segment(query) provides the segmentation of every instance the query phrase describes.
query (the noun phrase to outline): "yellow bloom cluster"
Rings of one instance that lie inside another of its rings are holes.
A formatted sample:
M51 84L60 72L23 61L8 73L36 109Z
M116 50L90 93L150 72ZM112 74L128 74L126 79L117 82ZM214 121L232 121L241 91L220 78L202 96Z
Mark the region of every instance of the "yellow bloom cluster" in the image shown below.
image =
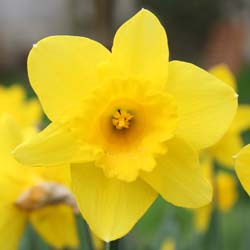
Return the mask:
M0 182L0 195L1 199L0 204L0 210L1 214L0 221L0 249L18 249L19 242L27 224L29 221L44 241L53 246L59 248L66 246L76 247L78 244L75 221L73 211L71 207L62 203L54 205L43 206L47 199L51 198L52 190L49 189L52 183L60 185L69 185L69 169L64 167L55 167L54 169L42 168L33 169L22 165L16 161L12 154L13 149L26 138L36 133L35 125L38 125L41 118L41 112L39 104L36 100L26 100L24 91L20 86L16 85L9 88L0 87L0 92ZM50 231L53 227L53 233Z
M234 164L234 160L233 158L240 150L243 146L243 141L241 137L242 132L250 128L250 105L239 105L237 112L228 130L218 143L203 152L201 158L201 164L205 174L214 187L215 194L213 203L196 210L194 216L196 229L200 231L205 231L209 224L212 211L214 206L217 206L221 212L227 212L234 205L237 200L237 189L235 179L231 174L225 171L214 171L214 161L217 161L225 167L233 168ZM211 73L232 87L236 90L237 86L235 78L226 65L217 65L209 71Z
M0 222L0 231L16 213L21 214L13 225L18 233L14 237L12 245L16 247L25 223L29 220L44 240L57 247L78 245L72 207L61 203L29 210L43 203L48 198L45 191L52 182L59 188L69 187L69 183L81 213L96 236L107 242L117 239L128 233L159 195L174 205L193 209L203 207L212 201L211 169L211 161L215 159L230 167L233 163L232 156L236 154L243 145L240 133L250 126L250 110L248 106L240 106L237 113L237 103L236 84L230 72L223 66L212 69L210 73L192 64L180 61L169 61L169 53L167 35L159 20L149 11L143 9L121 26L115 34L112 52L95 41L83 37L65 36L49 36L34 45L28 57L28 71L30 82L40 101L43 109L51 122L44 130L38 133L26 133L23 141L19 126L24 131L38 122L40 114L38 104L24 101L22 91L18 88L10 91L20 110L16 110L7 98L0 99L0 106L7 106L11 109L0 113L9 113L13 118L3 117L0 124L1 146L0 186L4 189L1 209L5 215ZM234 182L226 173L219 173L214 182L219 207L224 211L230 208L237 198ZM247 191L250 192L250 172L245 166L250 163L248 146L237 157L236 170ZM205 218L209 212L203 213L197 220L198 227L203 228ZM206 159L201 165L198 158L201 151ZM175 245L167 242L163 249L174 249ZM5 91L0 88L0 95ZM49 232L52 226L54 233Z
M51 167L61 164L70 164L72 188L80 210L90 227L97 236L106 241L110 241L124 236L147 210L158 195L177 206L196 208L208 204L212 198L212 188L204 176L199 165L198 152L216 143L229 127L237 109L237 95L232 88L217 78L193 64L177 61L169 61L169 52L166 32L156 17L144 8L119 28L115 36L111 52L95 41L83 37L61 36L50 36L36 43L28 56L28 71L30 82L51 122L47 128L18 146L14 152L16 159L26 165Z

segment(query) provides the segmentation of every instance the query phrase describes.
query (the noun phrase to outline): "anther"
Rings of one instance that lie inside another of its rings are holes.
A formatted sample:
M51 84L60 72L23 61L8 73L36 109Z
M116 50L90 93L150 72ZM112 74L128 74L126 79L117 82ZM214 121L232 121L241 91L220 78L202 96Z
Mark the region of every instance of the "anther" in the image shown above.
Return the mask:
M114 114L112 119L112 123L115 127L116 129L120 130L124 129L128 129L130 127L130 123L134 115L131 114L125 110L117 109L116 113Z

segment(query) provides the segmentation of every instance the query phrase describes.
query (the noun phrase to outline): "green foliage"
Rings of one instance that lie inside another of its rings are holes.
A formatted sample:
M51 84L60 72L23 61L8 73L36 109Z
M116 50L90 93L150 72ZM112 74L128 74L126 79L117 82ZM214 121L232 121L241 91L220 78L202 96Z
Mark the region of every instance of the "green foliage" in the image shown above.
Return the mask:
M20 244L19 250L52 250L53 248L43 241L39 236L34 229L31 224L28 224L21 239ZM53 233L52 231L51 233Z

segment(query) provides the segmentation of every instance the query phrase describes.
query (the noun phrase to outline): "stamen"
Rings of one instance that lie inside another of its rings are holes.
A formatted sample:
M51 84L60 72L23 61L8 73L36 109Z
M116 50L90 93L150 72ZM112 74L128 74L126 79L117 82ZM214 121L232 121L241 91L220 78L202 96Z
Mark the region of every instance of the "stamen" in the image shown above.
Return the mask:
M125 110L117 109L116 113L114 114L112 119L112 123L115 127L116 129L121 130L126 128L127 130L130 126L130 123L134 115L131 114Z

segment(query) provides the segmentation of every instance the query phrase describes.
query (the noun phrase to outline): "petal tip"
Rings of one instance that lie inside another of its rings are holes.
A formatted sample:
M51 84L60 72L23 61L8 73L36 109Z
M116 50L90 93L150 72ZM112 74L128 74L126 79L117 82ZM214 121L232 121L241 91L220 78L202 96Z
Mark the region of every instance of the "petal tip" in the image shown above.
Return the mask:
M16 161L22 164L25 164L33 166L32 161L29 161L29 154L27 155L26 149L26 145L23 143L20 144L15 148L11 151L11 155L13 156Z
M19 152L20 145L18 146L14 149L11 151L11 155L19 162L21 162L21 158Z
M145 8L141 8L140 12L139 10L137 14L142 15L146 15L156 17L154 14L155 13L153 13L149 10Z
M150 12L151 13L148 9L144 8L141 8L140 12Z

